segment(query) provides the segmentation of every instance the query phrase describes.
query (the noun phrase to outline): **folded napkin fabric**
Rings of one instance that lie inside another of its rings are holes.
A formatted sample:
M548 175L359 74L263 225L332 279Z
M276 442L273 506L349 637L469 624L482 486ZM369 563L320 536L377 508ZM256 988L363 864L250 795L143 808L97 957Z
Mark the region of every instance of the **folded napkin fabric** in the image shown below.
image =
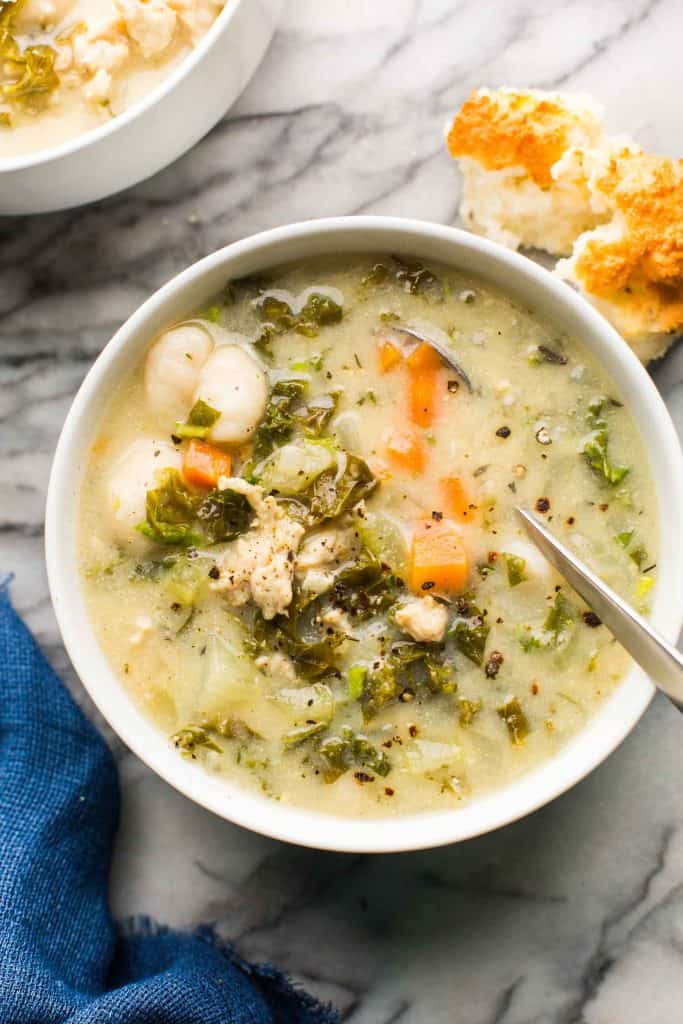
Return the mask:
M247 964L207 927L190 934L162 928L144 920L121 929L112 921L107 902L107 883L119 809L118 776L109 749L53 672L10 605L7 581L0 583L0 1024L271 1024L335 1024L338 1014L295 987L274 967Z

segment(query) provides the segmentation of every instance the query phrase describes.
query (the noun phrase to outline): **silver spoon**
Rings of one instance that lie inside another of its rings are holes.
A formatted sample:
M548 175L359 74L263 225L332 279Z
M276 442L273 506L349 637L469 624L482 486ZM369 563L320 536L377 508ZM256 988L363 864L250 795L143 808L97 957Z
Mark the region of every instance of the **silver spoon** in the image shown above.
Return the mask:
M444 362L451 367L463 382L470 393L474 390L470 378L457 361L452 353L445 345L421 331L401 325L394 325L393 330L425 343L435 350Z
M617 640L663 692L683 711L683 656L610 588L545 528L537 518L517 505L516 510L530 538L546 558L595 612Z

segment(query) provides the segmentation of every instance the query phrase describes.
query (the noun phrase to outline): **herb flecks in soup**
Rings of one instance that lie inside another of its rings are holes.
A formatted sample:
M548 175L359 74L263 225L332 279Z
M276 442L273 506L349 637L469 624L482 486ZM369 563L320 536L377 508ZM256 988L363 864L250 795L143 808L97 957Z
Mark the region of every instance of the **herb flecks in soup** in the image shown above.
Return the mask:
M224 0L0 0L0 159L40 150L74 137L111 119L151 90L177 66L206 33L224 6Z
M587 721L628 668L627 656L520 532L513 505L530 506L611 585L642 608L653 583L657 548L653 490L636 428L599 367L580 345L481 283L448 269L391 258L355 258L278 269L268 279L233 281L213 303L154 339L143 362L112 400L90 459L82 493L82 571L91 617L104 650L135 699L185 756L282 801L346 815L373 815L452 807L512 780L554 754Z

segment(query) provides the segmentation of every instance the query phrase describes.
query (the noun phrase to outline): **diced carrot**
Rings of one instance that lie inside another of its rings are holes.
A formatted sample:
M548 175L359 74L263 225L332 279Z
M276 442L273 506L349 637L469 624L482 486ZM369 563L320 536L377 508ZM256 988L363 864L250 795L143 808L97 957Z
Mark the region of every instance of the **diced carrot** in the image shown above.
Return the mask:
M443 512L448 517L465 522L473 519L477 509L473 505L460 477L444 478L440 483L440 488Z
M386 373L401 362L403 357L399 349L391 341L385 341L380 344L378 352L380 373Z
M191 439L184 452L182 468L184 478L189 484L206 489L215 488L221 476L230 476L232 467L232 456L211 444L197 439Z
M441 358L434 348L425 342L421 342L407 357L406 362L410 370L417 372L428 371L435 371L441 368L443 365Z
M432 517L420 521L415 528L412 540L409 570L409 584L415 592L424 592L432 589L452 592L461 592L466 588L468 572L468 559L458 526L453 520L444 518L439 520Z
M409 391L410 417L413 422L422 427L429 427L433 423L438 411L438 373L433 370L426 369L410 374Z
M426 448L418 432L410 425L393 428L384 436L387 457L396 468L417 474L423 472L426 462Z

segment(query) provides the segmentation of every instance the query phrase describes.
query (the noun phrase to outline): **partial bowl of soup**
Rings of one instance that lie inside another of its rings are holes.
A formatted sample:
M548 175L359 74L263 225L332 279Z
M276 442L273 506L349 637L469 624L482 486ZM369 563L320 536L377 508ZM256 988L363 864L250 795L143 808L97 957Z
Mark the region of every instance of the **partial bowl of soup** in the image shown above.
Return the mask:
M681 453L671 421L648 375L606 322L575 293L530 261L457 229L386 218L356 218L312 222L256 235L202 260L156 293L119 331L89 372L69 414L56 453L49 490L46 535L50 587L64 641L80 677L106 719L137 755L186 795L235 823L296 843L341 850L392 851L458 841L512 821L558 795L596 766L628 733L651 699L652 687L601 623L525 538L513 509L519 503L534 512L587 563L673 640L681 624Z
M256 69L273 34L282 4L280 0L0 0L0 214L39 213L82 204L113 194L157 172L186 151L212 127L239 96Z

